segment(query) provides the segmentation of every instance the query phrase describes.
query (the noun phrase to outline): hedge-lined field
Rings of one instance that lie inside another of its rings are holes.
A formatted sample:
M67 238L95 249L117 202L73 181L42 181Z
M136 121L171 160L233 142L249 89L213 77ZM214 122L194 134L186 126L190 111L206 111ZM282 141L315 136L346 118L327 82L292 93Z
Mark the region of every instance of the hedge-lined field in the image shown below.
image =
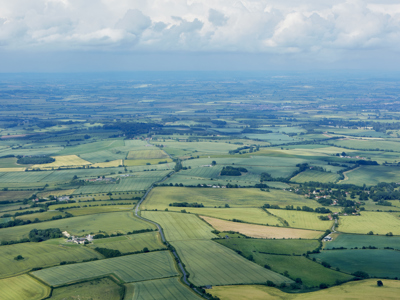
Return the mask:
M323 231L331 228L334 221L323 221L318 218L321 214L311 212L299 211L295 210L273 209L267 209L270 213L279 217L287 221L290 227L296 228L316 230L320 230Z
M330 242L325 244L325 249L330 250L328 249L344 247L348 249L357 247L358 248L367 247L372 246L381 249L385 247L390 247L395 249L400 250L400 236L385 236L367 235L345 234L339 234L334 240Z
M3 300L28 299L31 300L38 300L42 299L46 297L50 294L50 288L28 275L24 274L24 275L2 279L0 281L0 299Z
M344 216L340 218L338 231L348 233L353 233L366 234L371 231L376 234L384 235L387 233L391 232L395 235L400 235L400 221L395 215L385 212L371 212L363 211L360 216Z

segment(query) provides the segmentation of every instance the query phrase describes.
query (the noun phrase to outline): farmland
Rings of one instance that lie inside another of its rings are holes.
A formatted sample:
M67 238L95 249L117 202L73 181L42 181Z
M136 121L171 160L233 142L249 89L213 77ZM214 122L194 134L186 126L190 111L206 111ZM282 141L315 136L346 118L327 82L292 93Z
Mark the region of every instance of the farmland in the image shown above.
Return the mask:
M395 235L400 235L400 219L396 218L395 215L389 213L383 212L369 212L365 211L367 212L362 212L360 216L348 216L341 218L339 227L339 231L346 233L355 233L366 234L371 231L376 234L384 235L391 232Z
M137 150L135 151L130 151L127 156L126 159L130 159L134 160L136 159L140 160L153 159L161 159L170 157L163 151L161 150Z
M381 249L388 247L400 250L400 237L396 236L385 236L367 235L345 234L339 234L333 241L326 244L324 249L340 248L343 247L348 249L357 247L358 248L367 247L372 246Z
M322 221L318 218L319 214L308 212L291 210L273 209L267 209L271 214L283 219L287 221L290 227L297 228L316 230L321 230L323 231L332 227L334 221Z
M50 294L50 288L29 276L25 274L20 276L12 277L0 280L0 288L1 292L0 299L3 300L26 299L38 300L42 299L46 297Z

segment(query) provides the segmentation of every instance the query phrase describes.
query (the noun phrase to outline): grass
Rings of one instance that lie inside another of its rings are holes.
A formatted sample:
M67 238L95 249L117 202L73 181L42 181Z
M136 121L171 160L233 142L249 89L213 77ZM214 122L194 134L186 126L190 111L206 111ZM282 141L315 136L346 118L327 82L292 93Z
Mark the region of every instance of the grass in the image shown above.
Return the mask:
M185 241L181 241L171 242L176 249L180 257L185 264L187 270L190 274L189 280L197 286L210 285L240 284L247 283L261 283L270 280L278 284L284 282L291 282L289 279L279 274L275 273L247 260L233 251L213 241L201 240L189 240Z
M89 247L93 248L97 247L118 250L122 253L126 253L140 251L147 247L150 251L158 249L165 249L165 245L161 243L158 232L150 232L124 236L93 240L93 244L90 244Z
M78 155L92 153L99 151L110 150L114 148L124 146L125 144L123 140L111 139L106 139L108 140L99 141L80 145L69 147L67 147L63 150L57 153L57 155Z
M1 158L0 161L0 169L8 168L12 169L17 168L21 168L23 165L22 166L18 164L17 165L17 160L19 160L15 157L9 157L7 158Z
M132 160L139 159L137 160L154 159L158 159L169 158L169 157L163 150L157 149L154 149L150 150L143 150L129 151L127 158L128 160Z
M178 300L203 299L198 296L190 289L185 286L179 281L177 277L162 279L147 281L134 283L130 283L126 285L125 300L146 300L150 299L165 300L173 299Z
M278 218L267 213L260 208L190 208L174 207L172 206L167 209L170 211L180 211L184 209L188 212L195 214L213 217L221 219L230 220L236 219L244 222L251 223L264 224L283 226L283 224Z
M9 300L22 299L37 300L45 298L50 294L50 288L41 283L28 275L24 274L24 275L3 279L0 280L0 300Z
M390 247L395 249L400 250L400 236L394 236L390 237L386 236L367 235L345 234L339 234L333 241L326 243L324 249L332 249L333 247L338 248L343 247L348 249L357 247L358 248L373 246L382 249L385 247Z
M90 166L97 168L95 167L105 168L114 167L118 167L123 165L123 160L121 159L117 159L119 160L114 160L107 162L105 162L95 163Z
M34 193L31 191L0 191L0 201L4 201L6 200L10 201L23 200L28 198Z
M98 151L90 153L81 154L79 155L81 158L93 163L93 166L97 166L99 164L103 163L107 163L107 161L120 161L124 159L125 159L126 153L127 152L119 152L108 150L101 150L103 151Z
M319 247L319 240L277 240L255 239L231 238L229 239L223 239L215 240L219 243L227 247L232 249L237 250L251 254L251 252L263 252L271 254L286 254L291 255L293 254L300 255L308 251L312 251Z
M393 214L385 212L371 212L363 211L360 216L344 216L340 218L339 223L338 231L346 233L353 233L366 234L371 231L376 234L384 235L389 232L391 232L395 235L400 235L400 220Z
M319 261L324 261L329 263L333 267L337 267L341 270L350 273L358 271L363 271L374 277L383 278L389 277L390 278L394 278L399 276L400 262L400 252L392 250L327 250L320 253L311 255Z
M332 142L336 145L340 147L345 147L357 149L362 150L377 149L384 150L388 150L399 151L399 143L394 141L388 141L377 139L370 139L366 140L356 139L346 139L344 140L339 140Z
M65 167L82 166L90 164L91 163L85 160L84 160L76 155L67 155L63 156L54 156L53 158L57 159L54 162L46 164L42 164L34 165L31 167L34 169L38 168L41 169L50 169L54 168Z
M297 228L316 230L325 230L331 228L333 224L333 221L323 221L318 218L320 214L309 212L293 210L273 209L267 209L270 213L283 219L287 221L290 227Z
M24 215L16 217L16 219L20 219L25 221L29 220L32 221L36 219L40 219L38 220L43 221L51 220L52 217L59 216L64 216L64 213L59 211L47 211L40 213L36 213L32 214Z
M400 182L400 170L398 167L388 166L362 166L357 169L353 171L346 173L348 180L344 180L339 183L348 184L363 185L364 183L367 185L375 185L381 182Z
M309 182L311 181L324 183L335 182L339 179L339 174L332 172L332 173L313 170L307 170L292 178L291 181L298 183L302 183Z
M214 296L218 296L221 300L233 299L252 300L290 300L318 300L322 299L329 300L345 299L360 300L389 299L397 299L400 291L400 282L395 280L383 280L384 287L378 287L375 279L370 279L368 280L349 282L339 286L308 293L285 293L275 288L258 285L223 286L212 287L214 288L209 292Z
M93 258L102 258L102 256L96 252L88 248L76 245L59 245L49 244L45 242L40 243L27 243L3 246L0 247L0 278L12 276L31 270L32 268L53 266L58 264L63 261L81 261ZM18 255L22 255L25 259L17 261L13 259Z
M81 205L81 208L79 208L67 209L66 212L71 213L74 217L92 214L106 213L109 212L119 212L123 211L132 210L133 206L131 205L121 205L103 206L89 207L89 204L90 205L94 205L94 203L80 203L74 205ZM83 205L87 205L88 207L82 207ZM101 205L101 202L100 204L96 203L96 204ZM119 201L114 201L117 202Z
M213 233L210 233L213 229L198 217L192 214L176 213L168 212L164 212L142 211L142 216L160 224L164 231L167 241L175 241L193 239L210 239L216 237Z
M70 189L66 190L59 190L49 191L37 193L37 196L42 198L46 198L50 196L51 195L55 196L53 197L58 197L67 195L71 195L75 190L76 189Z
M73 235L82 236L91 233L96 233L100 230L104 231L110 234L119 232L124 233L130 231L150 228L154 228L154 226L147 223L134 217L132 212L117 212L113 213L108 213L75 217L59 220L44 222L39 223L0 229L0 237L1 241L18 240L27 237L30 231L34 229L60 228L63 232L65 230Z
M133 282L154 279L169 277L179 275L175 269L174 261L171 255L168 251L154 252L124 256L78 264L74 264L54 267L33 272L32 275L52 286L58 286L97 277L101 277L109 274L113 274L125 282Z
M282 207L287 205L316 207L320 206L317 202L291 192L279 190L270 190L270 192L265 192L258 189L251 188L235 189L192 188L180 187L157 187L150 192L146 200L141 208L150 210L153 209L163 210L169 207L169 203L180 202L194 202L201 203L206 207L213 208L227 204L231 207L261 207L266 203L278 205ZM190 199L187 198L190 194Z
M202 218L208 223L216 229L220 231L233 231L238 232L247 236L256 238L283 239L317 239L322 235L322 231L315 231L298 229L278 227L266 226L234 222L227 221L203 216Z
M172 167L175 165L170 158L165 158L163 159L144 159L138 160L140 159L130 160L124 160L123 163L124 165L129 167L134 166L141 166L150 164L151 165L161 165ZM165 161L169 164L159 164L159 162L165 162Z
M103 278L90 281L53 289L52 294L50 300L73 300L77 299L84 300L94 299L99 300L120 299L121 295L123 292L123 288L110 279L108 278Z

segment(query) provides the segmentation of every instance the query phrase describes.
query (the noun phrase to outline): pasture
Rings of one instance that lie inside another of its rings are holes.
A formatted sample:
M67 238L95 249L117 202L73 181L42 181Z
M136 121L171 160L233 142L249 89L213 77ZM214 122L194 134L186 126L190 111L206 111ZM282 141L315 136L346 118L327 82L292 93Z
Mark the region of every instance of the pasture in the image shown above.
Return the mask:
M101 168L105 168L116 167L123 166L123 160L121 159L117 159L119 160L114 160L106 162L101 162L92 164L91 167L97 168L97 167Z
M391 299L397 299L400 291L400 282L395 280L383 280L384 288L377 286L375 279L370 279L366 280L348 282L342 285L308 293L285 293L276 288L268 287L261 285L248 285L226 286L217 286L210 290L211 294L218 297L222 300L236 299L249 300L285 300L289 299L294 300L318 300L322 299L329 300L345 299L360 300Z
M146 247L151 251L158 249L165 249L165 245L161 243L160 237L158 232L148 232L144 233L122 236L94 240L92 244L88 247L95 248L97 247L118 250L122 253L127 253L141 251Z
M26 221L28 220L33 221L36 219L43 221L51 220L53 216L54 217L59 216L64 216L64 213L59 211L46 211L44 212L18 216L18 217L15 218L18 219Z
M138 230L150 228L154 228L154 226L137 218L134 217L132 212L117 212L113 213L108 213L76 217L27 225L0 229L0 237L1 241L19 240L19 239L27 237L29 233L32 229L60 228L61 231L67 230L70 234L80 236L86 235L90 233L96 233L100 230L104 231L110 234L119 232L124 233L134 230Z
M86 282L78 283L71 285L66 286L53 289L52 294L50 300L67 300L80 299L84 300L89 299L103 300L116 299L120 299L122 292L123 294L122 287L117 284L112 280L108 278L102 278Z
M360 216L344 216L340 218L339 222L339 226L337 230L341 232L348 233L366 234L371 231L375 234L384 235L389 232L391 232L395 235L400 235L400 220L394 215L390 213L384 212L373 212L363 211Z
M103 276L113 274L125 282L132 282L169 277L179 275L175 269L174 261L171 255L168 251L157 251L148 253L131 255L77 264L66 265L54 267L32 272L33 275L53 287Z
M257 238L280 239L317 239L324 233L320 231L298 229L290 228L278 227L266 226L243 223L227 221L203 216L201 217L214 228L220 231L235 231L247 236Z
M111 162L112 161L120 161L126 158L126 152L115 151L107 150L100 150L102 151L97 151L78 155L81 157L81 158L92 163L94 167L101 166L102 162L103 163L107 164L107 161Z
M169 157L163 150L157 149L153 149L151 150L143 150L129 151L129 152L126 158L128 160L133 160L137 159L139 160L156 159L160 159L169 158Z
M342 271L346 272L350 274L359 271L363 271L372 276L380 278L394 278L399 276L400 264L400 252L393 250L327 250L317 254L310 255L320 261L324 261L330 264L334 268L338 267Z
M0 299L3 300L27 299L32 300L38 300L46 298L50 293L50 288L28 275L24 274L19 276L2 279L0 281Z
M166 158L162 159L146 159L138 160L140 159L130 160L124 160L123 162L124 166L130 167L135 166L143 166L152 165L151 169L152 168L154 168L154 166L159 166L157 167L163 166L167 168L174 168L172 167L176 164L169 158ZM160 163L162 162L168 162L166 163Z
M76 155L66 155L64 156L54 156L53 158L57 159L54 162L46 164L42 164L34 165L30 168L34 169L53 169L65 167L74 167L88 165L91 163L81 158Z
M210 232L213 230L213 229L203 221L195 215L182 213L163 212L145 211L140 212L143 217L158 223L163 228L167 241L173 241L196 239L211 239L217 236Z
M343 180L339 183L348 184L353 184L361 186L365 183L367 185L375 185L381 182L400 182L400 168L392 166L384 166L378 165L380 166L362 166L354 170L347 173L346 174L348 178L347 180Z
M309 182L311 181L324 183L335 182L339 179L339 174L338 174L334 172L324 172L313 170L307 170L290 179L290 181L298 183L302 183Z
M247 260L233 251L215 242L208 240L187 240L185 241L176 241L171 243L176 249L180 257L185 264L187 269L190 274L190 281L199 286L208 285L240 284L244 283L261 283L270 280L278 284L285 282L290 283L291 280L277 273L275 273Z
M202 299L193 291L189 288L185 286L181 283L177 277L173 277L171 278L161 279L139 282L134 283L130 283L126 285L125 300L146 300L150 299L165 300L173 299L178 300L189 300Z
M333 241L326 243L324 249L328 250L334 248L332 247L338 248L343 247L348 249L357 247L358 248L373 246L382 249L385 247L390 247L395 249L400 250L400 236L390 236L392 237L384 236L368 235L346 234L339 234Z
M110 150L117 147L121 147L125 145L124 141L119 139L120 140L114 139L108 139L106 140L93 142L85 144L74 146L67 147L65 148L61 151L56 154L61 156L66 155L75 155L82 156L82 154L94 153L95 152L99 151Z
M133 205L122 205L100 206L92 206L94 205L91 201L91 205L90 203L86 204L87 203L80 203L77 205L81 204L81 208L77 208L67 209L65 211L72 214L74 217L92 214L96 214L114 212L119 212L123 211L132 210L133 209ZM96 205L102 205L97 202ZM89 207L82 207L82 206L86 205ZM119 201L114 201L117 202Z
M332 227L334 221L323 221L318 218L319 214L311 212L293 210L275 209L268 209L269 212L274 215L287 221L290 227L296 228L316 230L321 230L323 231Z
M10 201L23 200L28 198L34 193L31 191L0 191L0 201L4 201L6 200Z
M344 140L339 140L332 142L336 145L340 147L353 148L353 149L366 150L373 149L388 150L399 151L399 146L398 142L394 141L388 141L381 139L342 139Z
M28 243L0 246L0 278L2 278L17 275L30 270L33 268L42 267L47 267L57 265L63 261L73 261L80 262L87 259L97 258L101 259L103 257L98 253L88 248L74 244L60 245L51 244L46 242L39 243ZM17 255L21 255L25 258L22 260L13 260Z

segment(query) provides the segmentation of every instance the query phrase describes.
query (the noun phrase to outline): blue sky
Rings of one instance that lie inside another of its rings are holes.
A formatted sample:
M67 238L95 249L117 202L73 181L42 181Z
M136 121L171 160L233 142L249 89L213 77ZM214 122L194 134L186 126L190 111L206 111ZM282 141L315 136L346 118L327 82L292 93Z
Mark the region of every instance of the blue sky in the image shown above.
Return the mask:
M400 2L391 0L334 0L240 0L130 0L0 0L0 72L43 71L124 71L147 70L260 70L287 69L361 69L376 70L395 69L399 62L400 46Z

